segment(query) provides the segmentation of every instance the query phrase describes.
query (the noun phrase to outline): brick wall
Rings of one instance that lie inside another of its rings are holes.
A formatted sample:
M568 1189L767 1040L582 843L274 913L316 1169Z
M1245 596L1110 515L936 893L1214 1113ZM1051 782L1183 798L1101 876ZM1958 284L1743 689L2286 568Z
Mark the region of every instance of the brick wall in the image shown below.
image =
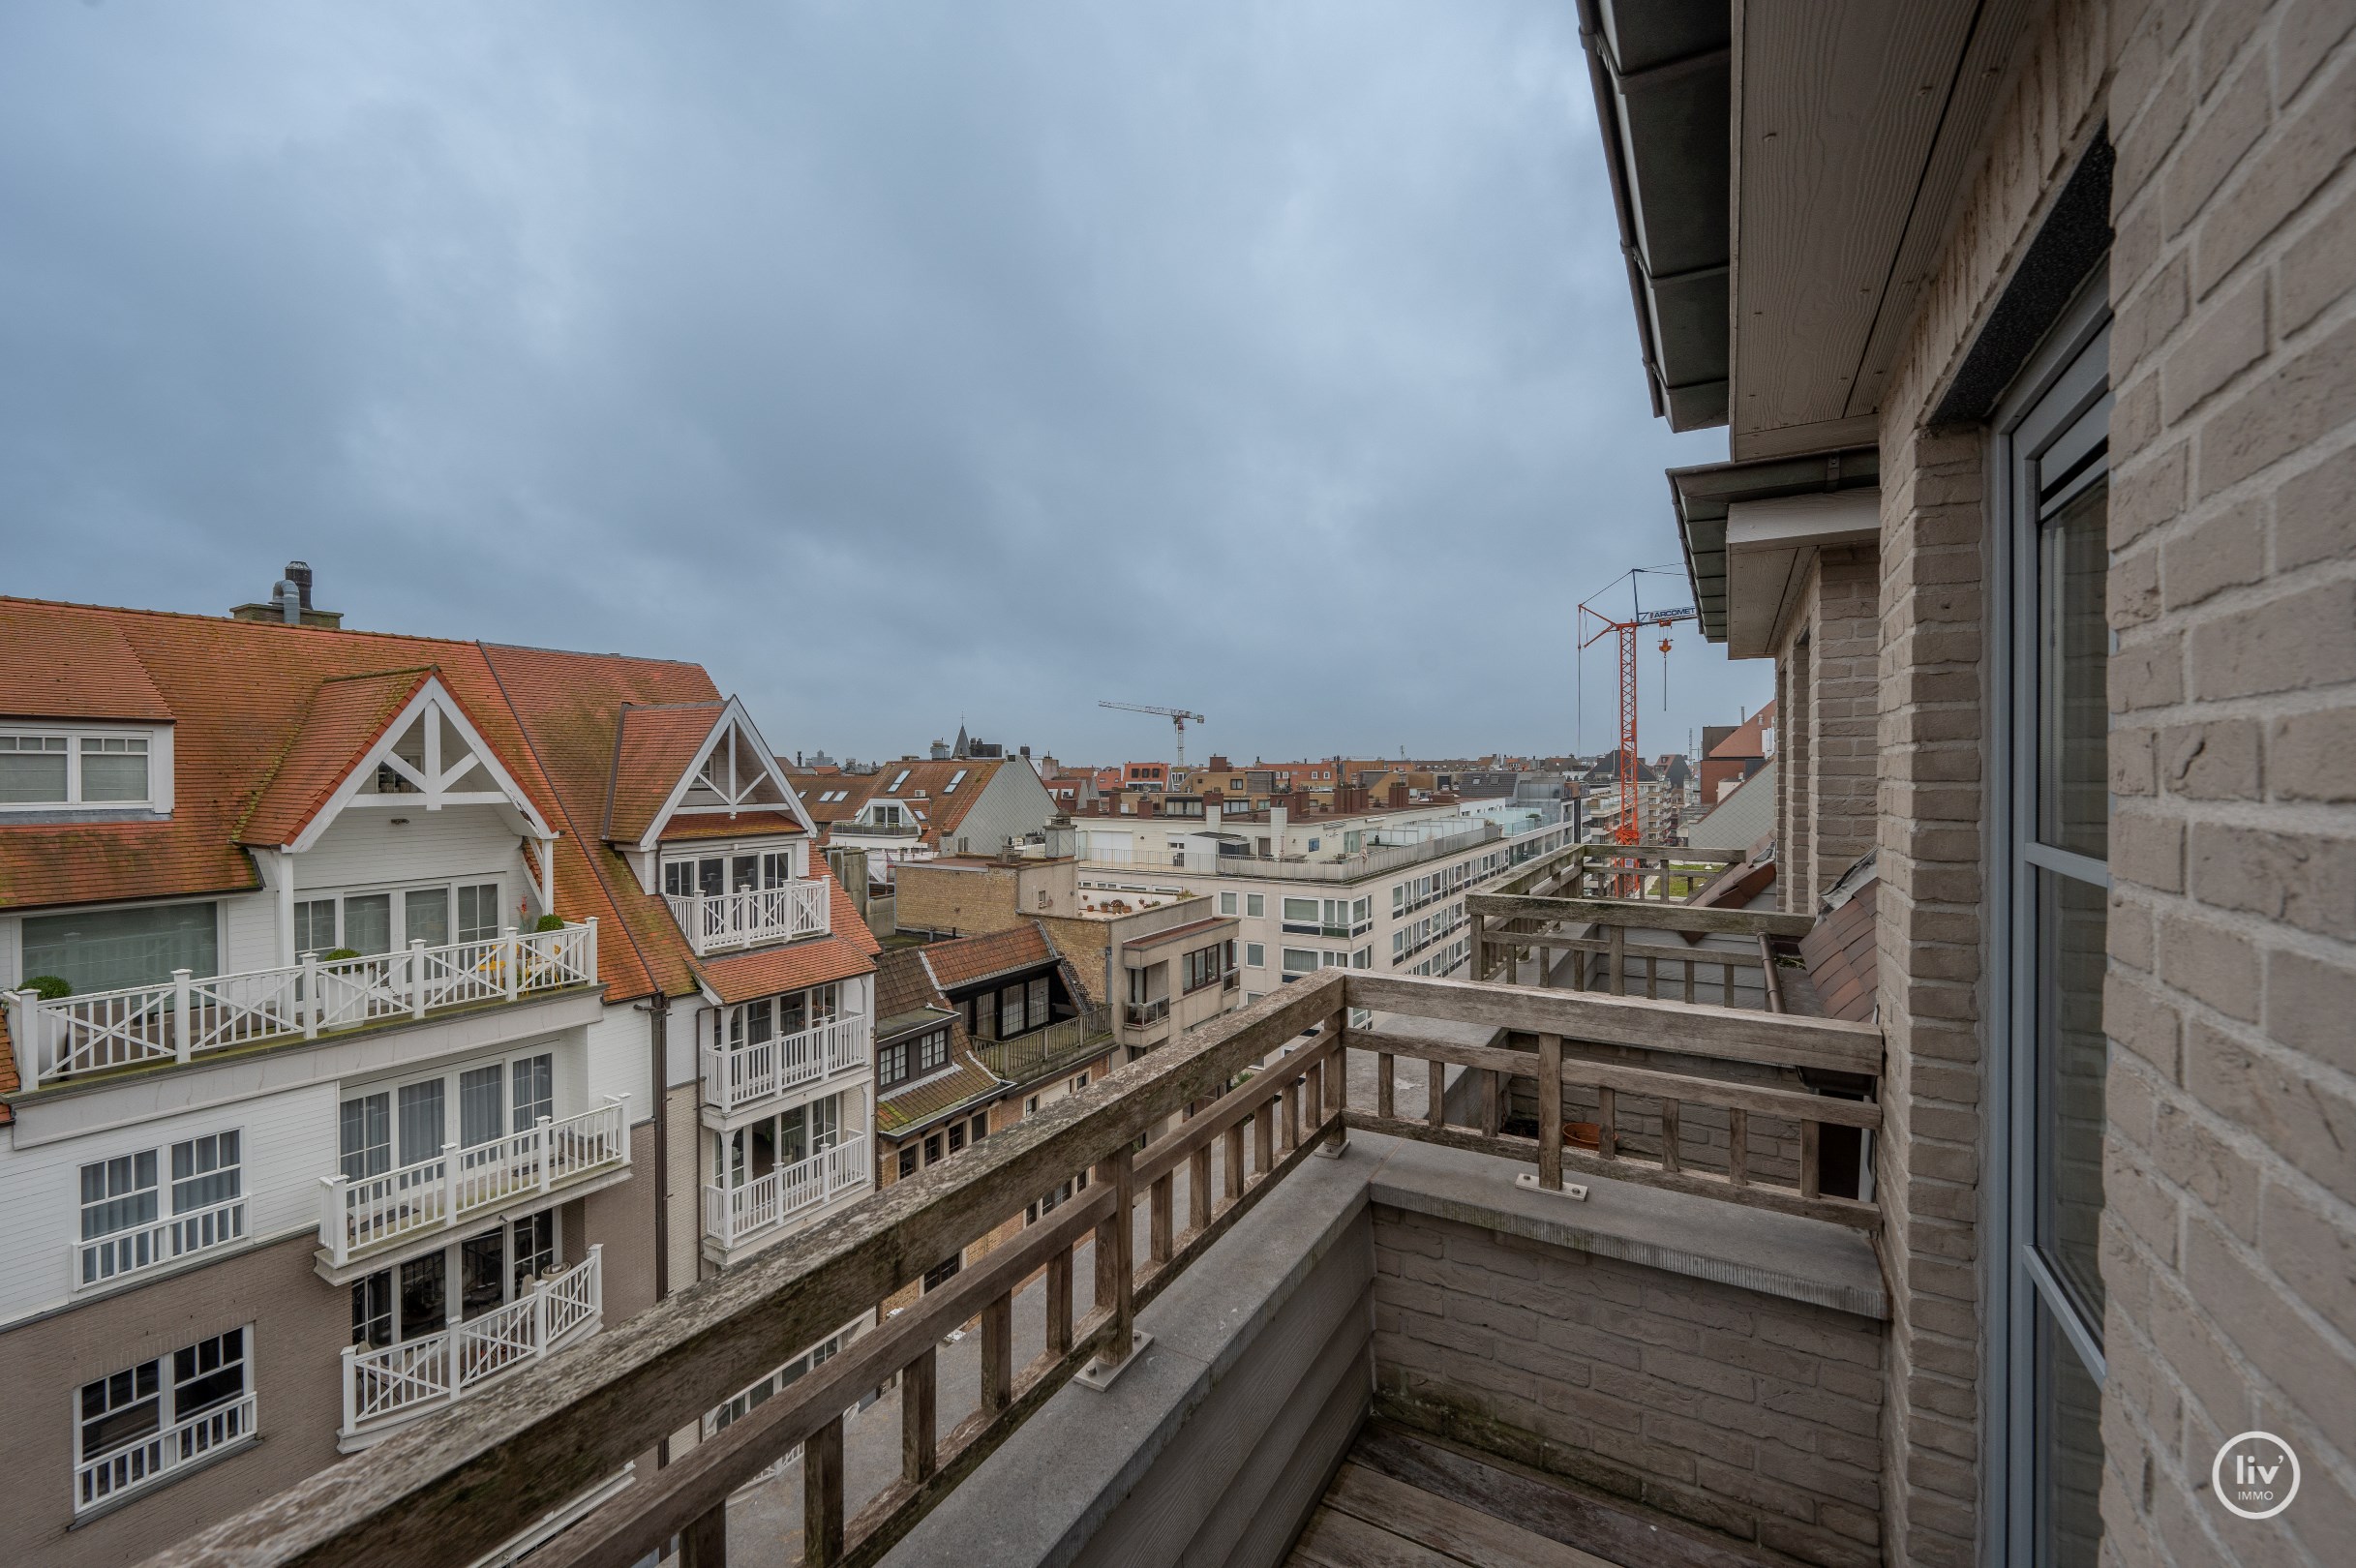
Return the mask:
M1478 1446L1809 1562L1868 1568L1881 1563L1881 1325L1870 1319L1376 1205L1374 1210L1376 1413Z
M2112 19L2103 0L2056 0L2030 25L2012 61L1979 166L1959 202L1948 245L1924 286L1881 410L1882 533L1879 555L1878 977L1888 1054L1883 1094L1887 1122L1874 1153L1886 1221L1881 1247L1891 1295L1886 1514L1892 1559L1953 1568L1980 1561L1982 1357L1987 1269L1979 1233L1986 1055L1982 1003L1985 794L1986 443L1983 431L1925 429L1928 414L1978 335L2049 205L2101 125Z
M2102 1266L2106 1281L2105 1556L2120 1562L2288 1561L2287 1536L2318 1562L2344 1560L2356 1529L2356 11L2343 3L2160 6L2121 26L2108 109L2119 160L2114 178L2111 539L2113 875L2105 1024L2111 1039ZM2304 1464L2300 1496L2266 1526L2229 1519L2204 1492L2221 1439L2254 1427L2285 1436Z
M1805 912L1813 908L1808 893L1808 868L1812 865L1811 831L1815 817L1811 787L1815 763L1813 750L1811 646L1804 626L1777 659L1779 765L1778 902L1786 911Z
M895 872L895 920L897 929L963 934L977 934L1011 928L1023 917L1018 908L1018 871L1010 867L968 865L945 867L915 862L901 865Z
M1870 546L1843 546L1818 552L1804 616L1810 630L1806 713L1810 729L1806 751L1811 772L1807 793L1806 861L1793 864L1796 878L1804 872L1805 900L1794 906L1808 912L1850 865L1875 846L1874 810L1878 766L1879 646L1879 575L1877 551Z

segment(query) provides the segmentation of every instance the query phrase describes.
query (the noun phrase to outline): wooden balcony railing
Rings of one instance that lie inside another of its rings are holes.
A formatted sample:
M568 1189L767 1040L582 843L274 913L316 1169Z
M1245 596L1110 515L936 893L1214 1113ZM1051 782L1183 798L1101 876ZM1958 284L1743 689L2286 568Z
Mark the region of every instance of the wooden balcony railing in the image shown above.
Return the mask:
M804 1493L804 1564L874 1563L1066 1381L1093 1366L1098 1381L1128 1364L1137 1312L1317 1148L1339 1149L1352 1127L1471 1148L1533 1164L1536 1185L1558 1190L1565 1168L1863 1227L1876 1223L1875 1206L1818 1191L1810 1128L1879 1125L1879 1106L1746 1081L1738 1074L1806 1066L1878 1075L1880 1036L1868 1027L1616 997L1329 970L1222 1016L975 1146L881 1191L532 1372L384 1439L362 1464L343 1463L156 1558L159 1568L260 1568L331 1561L343 1568L468 1559L501 1543L514 1525L575 1497L772 1369L778 1345L814 1343L1093 1166L1093 1183L703 1443L610 1497L535 1554L535 1568L624 1568L678 1536L693 1568L726 1564L726 1501L738 1488L800 1446ZM845 1517L844 1411L894 1381L902 1406L901 1473L855 1516ZM949 1329L980 1317L978 1408L937 1440L938 1343ZM1790 1184L1765 1179L1748 1159L1743 1117L1792 1122L1803 1148ZM1734 1115L1731 1170L1695 1168L1677 1132L1685 1107ZM1012 1362L1012 1295L1044 1273L1045 1348L1023 1367ZM1501 1131L1497 1108L1510 1079L1534 1079L1540 1101L1537 1138ZM1565 1095L1601 1095L1599 1146L1590 1153L1562 1146ZM1448 1121L1444 1073L1455 1063L1485 1076L1479 1126ZM1430 1106L1421 1118L1397 1114L1393 1077L1402 1055L1426 1061ZM1372 1108L1346 1105L1344 1060L1351 1049L1376 1054L1380 1086ZM1494 1027L1504 1044L1443 1044L1412 1032L1416 1016ZM1075 1297L1075 1247L1092 1239L1096 1277L1086 1312ZM1634 1067L1573 1052L1653 1051L1693 1068ZM1633 1133L1640 1101L1671 1136L1649 1159ZM1381 1032L1347 1029L1353 1008L1385 1014ZM1176 1121L1142 1150L1139 1136Z
M699 956L770 943L799 940L825 934L830 930L831 903L827 881L813 878L764 889L740 890L708 895L667 895L667 902L678 923Z
M307 953L297 965L204 978L179 969L168 981L47 1000L33 992L6 993L10 1031L20 1058L30 1058L39 1088L118 1069L188 1062L220 1052L402 1019L422 1019L445 1009L526 998L597 982L596 920L523 934L511 927L496 937L431 948L419 941L399 951L328 961Z

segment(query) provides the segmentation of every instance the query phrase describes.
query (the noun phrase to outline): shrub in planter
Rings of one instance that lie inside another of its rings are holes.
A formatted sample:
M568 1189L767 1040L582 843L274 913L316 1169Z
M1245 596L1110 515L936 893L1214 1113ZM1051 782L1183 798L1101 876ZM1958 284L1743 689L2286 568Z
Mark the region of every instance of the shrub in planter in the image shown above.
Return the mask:
M346 948L334 948L317 955L320 962L339 961L352 959L362 956L356 950Z
M59 977L47 975L26 977L15 989L33 992L45 1001L53 1001L72 995L73 988L70 982Z
M561 929L566 922L560 916L552 913L541 916L531 928L535 932L544 932Z

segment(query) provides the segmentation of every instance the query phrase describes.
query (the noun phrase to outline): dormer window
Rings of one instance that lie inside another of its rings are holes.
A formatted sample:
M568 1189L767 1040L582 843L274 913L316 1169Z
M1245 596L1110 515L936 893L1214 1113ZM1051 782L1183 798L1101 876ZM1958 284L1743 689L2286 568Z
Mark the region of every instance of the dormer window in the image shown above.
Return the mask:
M148 735L39 732L0 732L0 807L138 806L157 801L153 742Z

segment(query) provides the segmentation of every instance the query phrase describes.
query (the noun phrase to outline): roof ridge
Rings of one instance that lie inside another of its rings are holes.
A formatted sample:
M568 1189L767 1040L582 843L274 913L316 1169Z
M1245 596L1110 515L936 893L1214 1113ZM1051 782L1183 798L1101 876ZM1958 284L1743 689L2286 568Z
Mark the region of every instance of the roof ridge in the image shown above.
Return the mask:
M317 683L322 687L333 683L379 679L395 676L428 674L440 675L442 667L437 662L418 665L397 667L379 671L348 673L322 677Z

